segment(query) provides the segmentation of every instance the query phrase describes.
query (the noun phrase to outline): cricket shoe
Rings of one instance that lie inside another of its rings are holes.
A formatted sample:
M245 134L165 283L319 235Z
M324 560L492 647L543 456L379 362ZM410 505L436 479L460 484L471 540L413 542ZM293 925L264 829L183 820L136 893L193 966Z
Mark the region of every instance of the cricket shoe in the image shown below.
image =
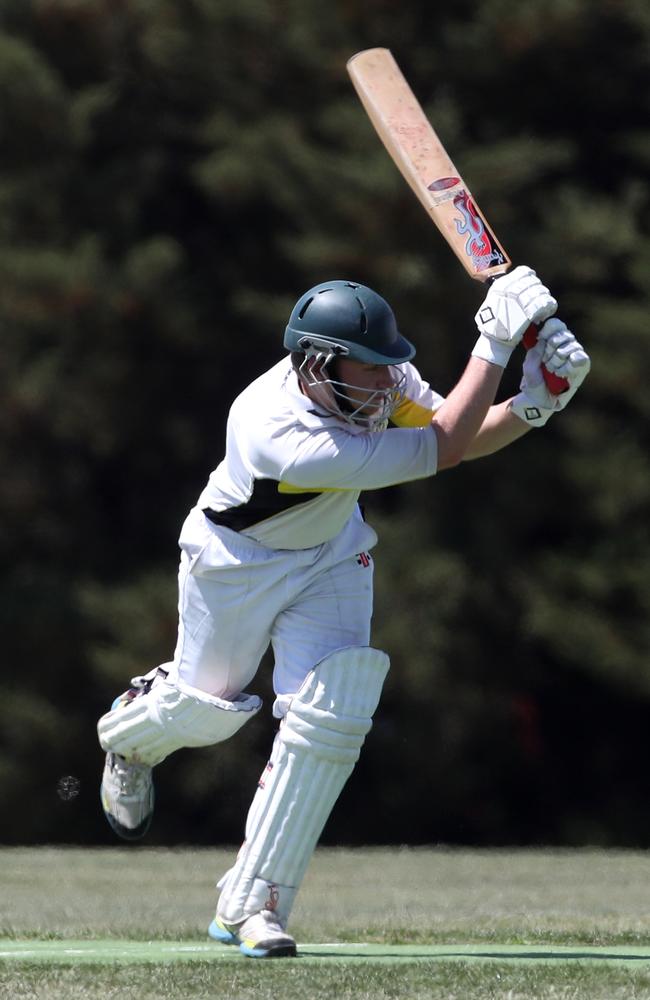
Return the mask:
M154 802L154 792L151 767L140 764L128 764L125 758L110 751L106 757L100 792L102 807L108 823L116 834L127 841L141 839L148 831L153 816ZM111 712L128 705L136 698L148 692L159 677L167 677L167 672L159 666L145 675L131 679L132 686L116 698L111 706Z
M295 957L297 953L295 940L284 931L275 913L269 910L261 910L237 924L226 924L217 914L207 930L212 939L224 944L238 945L241 952L248 957L259 958Z
M101 785L101 801L104 813L109 824L116 834L126 840L136 840L142 838L148 831L153 816L154 802L154 792L151 767L139 764L130 764L122 757L110 751L106 756L106 760Z

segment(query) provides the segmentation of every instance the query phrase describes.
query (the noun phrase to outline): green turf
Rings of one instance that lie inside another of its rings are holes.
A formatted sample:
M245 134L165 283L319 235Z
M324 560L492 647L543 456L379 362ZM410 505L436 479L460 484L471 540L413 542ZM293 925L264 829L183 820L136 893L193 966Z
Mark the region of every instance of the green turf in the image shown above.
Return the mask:
M456 1000L650 1000L650 864L644 852L568 851L483 851L394 849L318 851L300 895L291 928L299 940L300 959L262 962L245 959L237 950L207 942L205 930L215 904L214 882L233 859L232 850L152 850L124 847L113 850L3 849L0 858L0 999L136 1000L272 1000L367 1000L436 998Z
M541 1000L646 1000L650 995L650 975L643 970L569 962L552 965L511 965L507 963L419 962L389 965L366 963L358 964L324 963L321 967L289 960L271 962L255 961L219 964L213 962L108 966L91 964L75 966L18 965L0 971L0 997L5 1000L188 1000L366 1000Z

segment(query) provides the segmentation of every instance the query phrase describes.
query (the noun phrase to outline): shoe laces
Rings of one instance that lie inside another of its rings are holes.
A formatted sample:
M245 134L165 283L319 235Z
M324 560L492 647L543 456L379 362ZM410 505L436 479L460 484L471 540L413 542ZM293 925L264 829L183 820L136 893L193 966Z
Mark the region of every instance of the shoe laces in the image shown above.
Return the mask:
M122 758L114 754L112 769L118 780L120 785L120 790L123 795L130 795L137 796L141 793L146 791L150 782L150 774L151 770L147 765L129 764Z

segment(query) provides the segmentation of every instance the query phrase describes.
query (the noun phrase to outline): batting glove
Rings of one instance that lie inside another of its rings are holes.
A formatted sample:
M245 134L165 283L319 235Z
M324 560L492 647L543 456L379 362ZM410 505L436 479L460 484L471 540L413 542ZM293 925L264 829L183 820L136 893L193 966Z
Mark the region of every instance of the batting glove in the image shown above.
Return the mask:
M523 365L523 378L520 385L521 392L512 400L511 410L528 425L536 427L543 426L553 414L565 408L590 371L591 364L589 356L563 322L556 317L547 321L539 331L537 344L527 352ZM567 379L569 388L557 396L550 393L543 378L542 365L552 372Z
M482 305L474 318L481 333L471 354L505 368L513 350L521 340L531 323L541 323L553 315L557 308L557 302L530 267L520 266L500 277L493 282Z

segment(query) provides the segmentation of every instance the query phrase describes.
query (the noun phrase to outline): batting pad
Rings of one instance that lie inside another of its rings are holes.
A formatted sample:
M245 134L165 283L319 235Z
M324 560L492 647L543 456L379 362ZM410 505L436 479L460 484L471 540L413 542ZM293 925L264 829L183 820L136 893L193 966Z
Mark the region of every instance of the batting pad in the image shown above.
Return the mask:
M181 682L175 684L163 681L156 684L145 694L139 695L126 705L122 705L104 715L98 722L99 743L104 750L117 753L131 762L154 766L174 751L183 747L198 747L212 745L228 739L260 710L262 703L259 697L242 693L231 702L208 694Z
M277 735L272 754L248 814L245 840L235 865L220 882L219 916L228 923L236 923L262 909L273 909L285 926L294 899L325 823L358 758L366 735L370 729L389 664L387 654L369 647L350 647L338 651L322 660L310 673L292 701Z

